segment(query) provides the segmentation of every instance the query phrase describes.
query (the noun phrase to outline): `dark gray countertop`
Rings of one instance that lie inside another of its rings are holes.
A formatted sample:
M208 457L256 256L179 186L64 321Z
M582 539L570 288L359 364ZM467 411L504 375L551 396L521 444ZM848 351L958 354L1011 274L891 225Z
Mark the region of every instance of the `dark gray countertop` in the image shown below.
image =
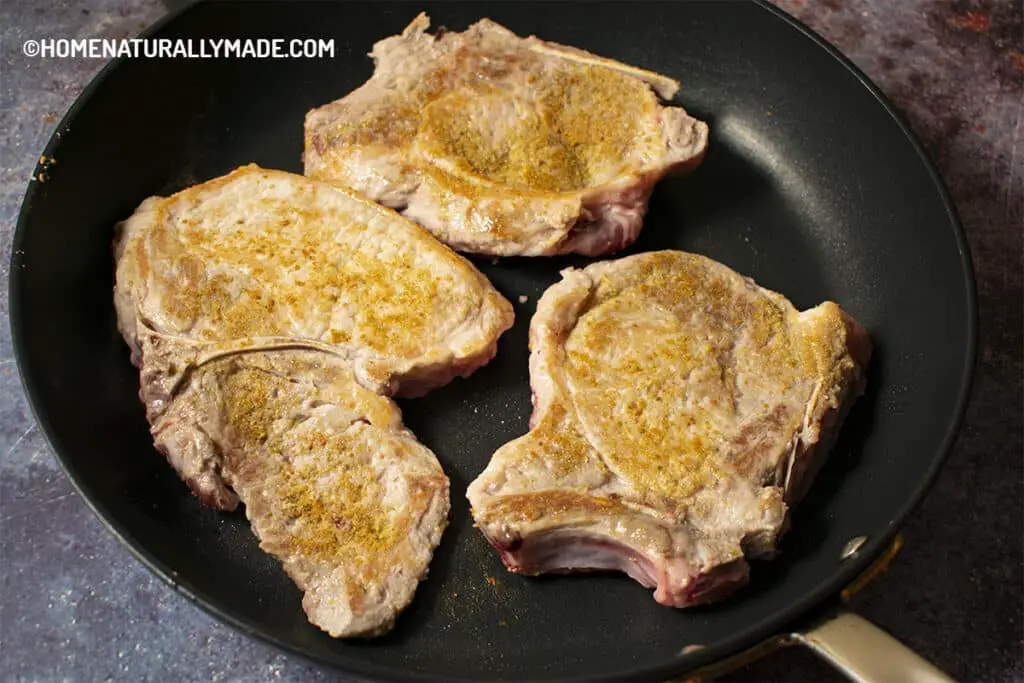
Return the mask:
M874 79L906 115L939 166L958 205L974 254L981 314L980 362L970 406L958 443L934 489L905 527L906 546L888 571L856 599L854 607L962 681L1024 681L1024 579L1022 546L1024 486L1022 320L1024 257L1024 20L1021 0L999 2L936 0L785 0L779 3L832 41ZM193 680L197 681L340 680L237 633L206 615L147 572L103 527L73 491L34 424L16 375L6 310L10 240L27 180L56 123L102 64L101 60L38 60L20 54L24 39L48 37L122 37L135 35L177 2L153 0L101 0L84 6L64 0L19 3L3 0L0 31L0 228L2 280L0 334L0 674L2 681ZM778 652L727 677L742 681L842 680L804 651Z

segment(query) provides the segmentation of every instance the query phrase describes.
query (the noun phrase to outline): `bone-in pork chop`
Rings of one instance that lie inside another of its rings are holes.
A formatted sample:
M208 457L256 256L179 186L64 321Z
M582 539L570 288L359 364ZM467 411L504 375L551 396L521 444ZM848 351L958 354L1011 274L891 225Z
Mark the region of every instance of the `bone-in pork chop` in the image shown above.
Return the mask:
M653 185L670 171L689 171L703 159L709 129L679 107L663 106L658 97L672 98L680 84L669 78L534 37L522 38L485 18L463 32L426 33L430 21L422 13L399 35L377 42L372 51L376 69L370 81L341 99L309 112L306 119L305 174L349 186L417 221L456 250L496 255L605 254L632 244L639 233Z
M803 496L853 400L861 393L872 345L862 327L831 301L800 313L783 296L759 287L721 264L700 256L665 250L563 271L563 279L544 293L530 327L530 373L535 405L529 433L501 447L467 492L477 524L512 571L527 573L600 569L621 570L654 591L658 603L680 607L720 599L747 581L747 558L770 557L787 523L787 511Z
M150 198L118 229L115 298L119 327L140 370L142 397L157 447L205 504L229 511L241 500L262 548L277 557L305 594L303 603L310 621L335 636L372 635L386 631L410 600L445 527L449 505L448 482L433 454L405 429L391 395L416 396L480 367L494 356L498 336L512 324L511 306L476 269L412 222L345 189L292 174L250 166L166 198Z

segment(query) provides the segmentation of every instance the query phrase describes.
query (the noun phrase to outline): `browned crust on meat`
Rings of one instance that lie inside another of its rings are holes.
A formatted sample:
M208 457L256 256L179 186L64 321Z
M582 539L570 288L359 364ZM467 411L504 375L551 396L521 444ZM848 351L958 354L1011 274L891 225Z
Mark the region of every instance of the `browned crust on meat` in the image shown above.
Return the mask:
M590 562L627 571L643 584L657 585L656 600L679 607L721 598L747 580L745 557L771 557L788 523L788 508L802 497L830 447L845 414L862 389L872 346L863 328L831 301L801 313L779 294L765 290L710 259L680 252L654 252L563 271L563 280L543 294L530 328L531 380L535 403L529 433L501 447L468 491L475 520L512 570L529 572L585 569ZM578 540L586 549L580 559L573 559L571 543L563 550L540 540L553 533Z
M430 21L422 13L400 34L374 45L375 74L366 84L341 99L308 112L305 123L305 170L308 175L352 187L377 200L401 210L457 250L498 255L601 254L623 248L637 238L652 186L669 172L687 173L700 163L707 145L708 127L678 107L662 107L657 97L671 98L680 85L673 79L566 46L518 36L485 18L462 33L426 34Z
M311 622L336 637L377 635L389 630L397 614L409 603L445 527L449 507L448 482L435 457L402 426L400 412L387 395L419 395L475 370L493 358L498 336L512 324L512 307L474 267L413 223L351 191L301 176L249 166L166 198L149 198L117 229L115 302L119 327L140 370L140 391L156 446L204 504L229 511L242 501L262 548L277 557L304 594L303 605Z

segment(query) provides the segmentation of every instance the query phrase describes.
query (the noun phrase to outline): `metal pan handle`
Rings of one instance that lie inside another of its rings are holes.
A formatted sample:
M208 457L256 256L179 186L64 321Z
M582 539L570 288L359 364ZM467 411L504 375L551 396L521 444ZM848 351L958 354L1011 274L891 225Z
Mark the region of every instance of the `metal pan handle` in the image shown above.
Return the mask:
M806 632L792 634L791 642L799 643L809 648L841 671L855 683L953 683L951 678L882 629L856 614L842 610Z
M809 627L777 635L744 652L708 665L689 674L680 683L700 683L708 681L752 662L781 647L800 645L807 647L842 672L855 683L952 683L953 679L914 652L881 628L843 608L858 592L883 572L903 545L902 535L897 534L890 546L875 562L841 593L838 609ZM865 537L858 537L847 544L848 550L844 549L844 558L853 554L863 545ZM684 647L684 653L694 646Z

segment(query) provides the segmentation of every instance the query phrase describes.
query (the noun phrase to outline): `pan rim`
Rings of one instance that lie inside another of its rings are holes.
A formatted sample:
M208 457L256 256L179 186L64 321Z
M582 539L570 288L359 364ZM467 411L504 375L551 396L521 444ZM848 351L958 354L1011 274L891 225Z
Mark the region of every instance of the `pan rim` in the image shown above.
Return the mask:
M930 491L957 438L969 399L977 359L978 321L976 282L968 241L951 196L939 172L904 117L874 83L847 57L804 23L764 0L751 1L807 38L848 71L893 120L928 173L945 208L959 255L966 297L966 346L958 393L940 447L922 479L882 532L868 540L861 552L784 609L771 614L698 651L655 665L611 673L598 678L564 678L557 681L627 681L662 679L683 674L748 649L823 606L868 567L889 546L903 524ZM339 654L336 661L321 658L265 631L252 621L233 614L219 606L216 598L177 578L175 571L146 550L144 542L131 536L101 501L91 494L58 447L62 440L48 419L36 389L37 379L26 374L25 343L20 322L24 314L19 254L40 183L30 182L24 195L12 241L9 275L8 315L19 378L32 415L73 488L106 529L118 539L141 564L193 604L242 633L302 659L365 680L387 680L416 682L457 680L449 676L380 666L347 654ZM60 141L60 136L124 59L120 58L107 63L83 90L60 121L42 153L48 158ZM139 35L150 38L201 3L188 4L162 17Z

